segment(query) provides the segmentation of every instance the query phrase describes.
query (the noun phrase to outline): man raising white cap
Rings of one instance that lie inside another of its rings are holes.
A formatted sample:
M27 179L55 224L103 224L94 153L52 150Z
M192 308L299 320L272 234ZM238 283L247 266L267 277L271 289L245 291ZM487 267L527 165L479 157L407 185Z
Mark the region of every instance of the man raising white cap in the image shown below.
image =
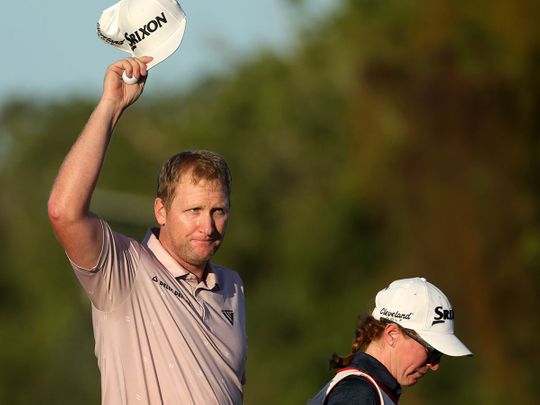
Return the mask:
M128 42L135 56L113 63L106 72L101 98L83 130L65 158L49 197L48 214L54 230L70 261L76 275L91 301L96 354L101 372L102 405L177 404L240 404L243 400L244 371L247 352L243 284L236 272L210 262L223 240L228 223L230 206L231 175L226 161L216 153L204 150L185 151L174 155L164 163L159 174L157 192L153 207L157 226L149 229L144 240L140 242L112 230L109 224L88 209L114 129L125 110L138 99L144 88L149 67L162 60L175 50L183 31L182 14L172 0L122 0L121 4L100 21L101 35L124 45ZM122 79L123 73L138 80L136 84L126 84ZM175 23L177 27L168 31L164 26ZM171 40L163 42L159 39L163 33ZM143 8L135 13L133 4Z

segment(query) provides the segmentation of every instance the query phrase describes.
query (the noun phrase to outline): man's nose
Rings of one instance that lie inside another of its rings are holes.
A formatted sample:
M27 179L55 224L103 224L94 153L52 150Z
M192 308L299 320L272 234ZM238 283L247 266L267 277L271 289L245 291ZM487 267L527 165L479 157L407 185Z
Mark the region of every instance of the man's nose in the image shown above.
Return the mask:
M205 235L209 235L213 234L215 226L214 220L211 214L210 213L206 213L200 217L199 222L199 226L201 230Z

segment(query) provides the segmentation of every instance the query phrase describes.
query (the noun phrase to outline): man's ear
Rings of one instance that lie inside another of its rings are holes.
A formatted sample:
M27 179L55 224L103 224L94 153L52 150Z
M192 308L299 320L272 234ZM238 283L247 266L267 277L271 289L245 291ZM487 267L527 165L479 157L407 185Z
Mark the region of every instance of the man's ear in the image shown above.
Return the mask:
M157 223L161 226L165 225L166 221L166 208L164 203L162 199L158 197L157 197L154 202L154 213Z

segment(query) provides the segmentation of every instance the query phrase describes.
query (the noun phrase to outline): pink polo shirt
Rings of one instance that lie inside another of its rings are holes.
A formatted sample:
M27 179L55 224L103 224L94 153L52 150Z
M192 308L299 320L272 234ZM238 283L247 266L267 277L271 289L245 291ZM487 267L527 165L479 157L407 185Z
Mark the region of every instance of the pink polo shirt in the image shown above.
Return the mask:
M205 281L197 283L196 277L184 269L168 254L150 229L142 243L113 231L103 220L103 246L97 266L89 271L73 266L75 273L91 301L95 342L95 352L101 374L102 405L165 404L171 405L198 404L241 404L243 399L242 383L247 352L243 283L237 273L213 263Z

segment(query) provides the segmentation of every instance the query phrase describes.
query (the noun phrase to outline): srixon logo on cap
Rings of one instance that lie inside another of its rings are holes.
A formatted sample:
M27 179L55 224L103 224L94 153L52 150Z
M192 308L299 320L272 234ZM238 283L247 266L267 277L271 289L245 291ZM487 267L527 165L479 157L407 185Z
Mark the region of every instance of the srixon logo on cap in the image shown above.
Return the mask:
M137 31L130 33L125 32L124 37L129 43L131 50L136 50L137 44L156 31L168 22L164 12L162 13L151 20L142 27L137 29Z
M452 309L448 310L443 308L442 306L439 306L434 309L436 315L432 323L432 326L436 324L443 323L447 320L453 320L454 318L454 312Z

